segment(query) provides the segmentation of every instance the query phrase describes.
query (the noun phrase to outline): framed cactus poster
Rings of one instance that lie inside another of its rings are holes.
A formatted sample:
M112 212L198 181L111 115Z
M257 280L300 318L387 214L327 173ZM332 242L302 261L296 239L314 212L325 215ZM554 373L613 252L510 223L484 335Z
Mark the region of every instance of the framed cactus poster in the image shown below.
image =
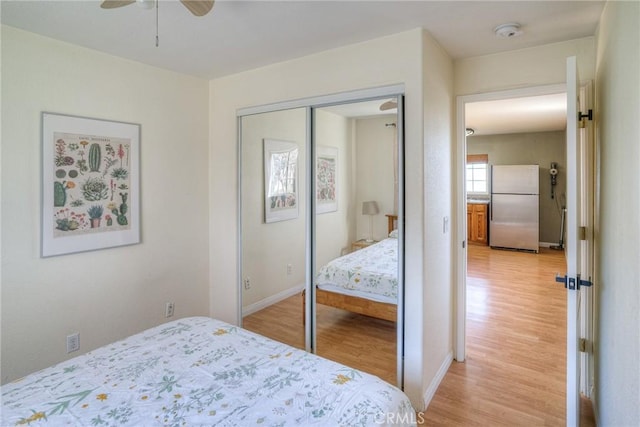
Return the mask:
M140 223L139 160L140 125L42 112L42 256L46 257L140 243Z

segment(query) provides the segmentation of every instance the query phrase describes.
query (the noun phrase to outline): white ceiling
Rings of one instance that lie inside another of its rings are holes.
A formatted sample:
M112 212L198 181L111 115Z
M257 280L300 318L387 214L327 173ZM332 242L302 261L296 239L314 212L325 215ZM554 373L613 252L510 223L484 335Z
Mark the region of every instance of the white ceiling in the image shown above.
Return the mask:
M217 0L212 12L203 17L194 17L176 0L159 0L160 47L155 47L155 10L146 10L132 4L118 9L103 10L97 0L67 1L1 1L1 22L5 24L43 35L155 66L209 79L282 61L353 43L421 27L427 29L454 59L481 55L551 43L594 35L604 1L439 1L253 1ZM506 22L519 22L525 35L510 39L497 38L492 31L495 27Z
M160 46L155 48L156 17L155 10L148 10L132 5L110 10L100 9L98 0L64 1L12 1L2 0L0 4L1 23L53 38L173 71L210 79L370 39L421 27L429 31L453 59L476 56L529 47L594 35L605 1L481 1L397 1L393 0L305 1L253 1L217 0L212 12L203 17L194 17L176 0L160 0L158 9ZM496 37L493 31L496 26L508 22L520 22L524 35L506 40ZM480 135L485 125L476 124L471 112L467 126L477 127ZM504 112L499 118L506 123Z
M485 135L534 132L555 131L564 130L566 126L566 93L548 95L469 103L465 105L465 127L474 129L474 135Z

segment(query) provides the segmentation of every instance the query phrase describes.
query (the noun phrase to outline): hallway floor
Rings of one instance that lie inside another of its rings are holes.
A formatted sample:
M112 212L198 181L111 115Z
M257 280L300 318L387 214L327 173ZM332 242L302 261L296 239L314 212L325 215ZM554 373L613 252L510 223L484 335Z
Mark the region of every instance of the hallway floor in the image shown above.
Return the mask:
M561 426L565 424L566 290L554 281L556 272L565 272L565 253L543 248L539 254L494 250L484 246L470 246L468 252L466 343L466 359L464 363L453 362L424 415L424 425L435 426Z

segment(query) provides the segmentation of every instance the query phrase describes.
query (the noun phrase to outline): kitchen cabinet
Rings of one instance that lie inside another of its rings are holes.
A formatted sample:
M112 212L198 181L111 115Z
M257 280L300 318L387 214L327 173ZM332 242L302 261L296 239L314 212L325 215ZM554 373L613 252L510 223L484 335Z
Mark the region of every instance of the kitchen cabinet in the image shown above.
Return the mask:
M488 245L488 204L480 203L467 203L467 240L469 244Z

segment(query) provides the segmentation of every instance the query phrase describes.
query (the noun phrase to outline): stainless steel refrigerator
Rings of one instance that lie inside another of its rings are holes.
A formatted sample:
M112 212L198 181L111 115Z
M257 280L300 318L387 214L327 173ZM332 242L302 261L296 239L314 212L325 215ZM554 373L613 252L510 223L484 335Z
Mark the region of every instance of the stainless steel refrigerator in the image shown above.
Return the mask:
M493 165L491 171L491 206L489 239L491 248L507 248L539 252L539 165Z

